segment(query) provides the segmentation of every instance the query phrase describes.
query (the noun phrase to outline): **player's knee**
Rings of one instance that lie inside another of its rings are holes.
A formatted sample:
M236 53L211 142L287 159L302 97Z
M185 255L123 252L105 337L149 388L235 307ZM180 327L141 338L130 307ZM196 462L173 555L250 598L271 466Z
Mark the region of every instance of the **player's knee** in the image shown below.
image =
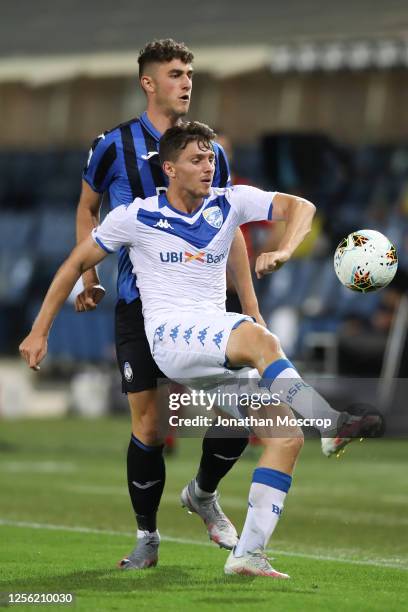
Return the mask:
M269 352L273 356L282 354L282 349L279 338L274 334L268 331L263 338L262 344L265 351Z
M129 405L131 410L132 430L134 434L143 444L150 445L157 445L163 443L165 433L160 426L160 422L156 394L154 390L137 393L128 394Z
M262 354L266 358L271 360L281 355L282 351L281 345L278 337L260 325L254 325L252 329L252 345L257 355Z
M164 435L161 431L156 420L154 420L147 418L139 418L133 419L132 417L132 431L135 436L144 444L150 446L156 446L164 443Z
M262 440L263 444L267 447L271 447L275 452L277 451L283 456L288 456L297 457L301 451L304 443L304 438L302 430L299 427L296 431L292 432L290 436L286 437L276 437L266 438Z

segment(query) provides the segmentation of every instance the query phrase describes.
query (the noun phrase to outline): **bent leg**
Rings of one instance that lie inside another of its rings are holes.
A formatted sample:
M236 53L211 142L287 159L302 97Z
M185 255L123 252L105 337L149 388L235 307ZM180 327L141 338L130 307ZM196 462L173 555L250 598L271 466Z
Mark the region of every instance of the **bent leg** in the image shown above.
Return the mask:
M278 396L281 402L289 407L306 419L312 419L311 423L319 430L322 436L328 436L336 432L340 412L333 410L326 400L301 378L295 367L285 356L278 338L267 330L258 325L245 322L232 331L227 345L226 352L229 364L233 366L246 364L256 368L262 377L262 386L269 390L272 394Z

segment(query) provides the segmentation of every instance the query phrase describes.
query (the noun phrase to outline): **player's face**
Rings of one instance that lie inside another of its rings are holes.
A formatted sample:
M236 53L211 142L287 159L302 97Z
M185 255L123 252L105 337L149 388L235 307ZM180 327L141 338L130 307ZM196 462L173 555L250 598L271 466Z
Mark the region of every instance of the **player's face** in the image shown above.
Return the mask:
M189 109L191 96L193 71L191 64L185 64L179 59L175 59L168 62L155 64L152 74L152 81L154 88L155 103L161 108L164 113L178 117L186 115Z
M173 165L174 173L174 177L178 184L187 192L195 198L205 197L209 195L215 171L215 155L212 148L208 148L202 143L194 141L189 143L186 147L180 154L177 160Z

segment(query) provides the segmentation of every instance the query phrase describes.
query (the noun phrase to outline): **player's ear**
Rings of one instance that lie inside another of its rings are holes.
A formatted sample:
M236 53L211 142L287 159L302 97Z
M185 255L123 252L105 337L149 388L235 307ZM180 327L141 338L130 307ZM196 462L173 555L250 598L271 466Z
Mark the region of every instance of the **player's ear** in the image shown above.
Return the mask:
M146 93L150 93L148 94L154 93L155 89L154 85L154 81L152 77L147 75L143 75L140 79L141 86L145 92Z
M169 161L165 161L163 164L163 170L168 177L170 178L174 178L175 176L175 167L173 163Z

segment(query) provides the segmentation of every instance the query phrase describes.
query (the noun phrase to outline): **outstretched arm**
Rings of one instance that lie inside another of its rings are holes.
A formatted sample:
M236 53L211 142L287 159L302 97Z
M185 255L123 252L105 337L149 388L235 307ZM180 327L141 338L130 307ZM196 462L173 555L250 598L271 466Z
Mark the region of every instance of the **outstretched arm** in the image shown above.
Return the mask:
M100 219L101 195L93 190L87 182L83 179L81 194L77 209L76 230L78 244L88 237L92 230L99 225ZM105 294L105 290L100 284L96 268L93 266L82 275L84 289L77 296L75 302L75 308L77 312L81 312L95 309L97 305L103 298Z
M48 334L54 319L83 272L91 268L101 261L108 253L95 243L91 235L74 249L57 272L50 286L38 315L29 334L20 345L19 351L31 369L38 370L38 365L46 355Z
M272 219L279 219L285 221L285 230L276 251L261 254L258 258L256 263L255 270L258 278L279 269L285 262L289 260L293 253L310 231L316 208L311 202L299 197L281 193L277 193L274 197L273 202L273 214Z
M254 317L258 324L266 325L259 311L258 301L254 290L247 251L242 231L238 228L233 241L231 247L227 263L228 272L235 287L244 313Z

